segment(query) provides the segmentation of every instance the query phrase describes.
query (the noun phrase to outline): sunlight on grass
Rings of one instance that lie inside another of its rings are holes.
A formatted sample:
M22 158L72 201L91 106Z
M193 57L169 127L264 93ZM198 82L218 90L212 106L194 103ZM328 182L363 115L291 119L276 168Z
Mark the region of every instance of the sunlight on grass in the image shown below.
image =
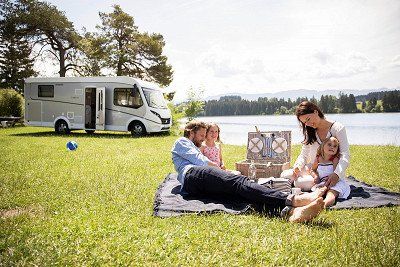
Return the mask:
M177 218L160 219L152 216L154 194L158 186L167 174L173 172L170 151L176 136L160 135L141 138L131 138L129 134L102 133L88 135L80 131L64 136L55 135L50 128L17 127L0 130L0 141L2 148L0 162L0 225L0 262L6 266L25 265L140 265L187 266L200 265L251 266L255 265L292 266L316 265L399 266L400 262L400 211L399 207L354 210L327 211L311 224L290 224L278 218L268 218L255 213L234 216L221 213L207 216L188 215ZM352 159L348 174L366 182L400 192L398 177L400 148L392 146L351 146ZM228 168L233 169L234 163L245 158L245 147L224 145L224 158ZM65 146L68 140L75 140L79 146L75 152L68 151ZM293 154L298 155L301 146L293 146Z

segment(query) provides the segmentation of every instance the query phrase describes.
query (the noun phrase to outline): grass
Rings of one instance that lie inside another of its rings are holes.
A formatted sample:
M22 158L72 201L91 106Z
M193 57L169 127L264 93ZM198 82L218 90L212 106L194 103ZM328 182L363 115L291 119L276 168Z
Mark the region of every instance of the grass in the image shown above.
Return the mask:
M15 127L0 130L1 155L0 160L0 266L36 265L40 266L57 265L125 265L168 266L308 266L400 266L400 207L353 210L325 211L311 224L292 224L277 218L267 218L258 214L236 215L219 214L204 216L191 215L174 218L161 219L152 216L154 193L166 174L174 171L169 151L176 137L172 136L153 136L135 139L126 134L110 133L99 133L91 136L79 131L67 136L56 136L51 128ZM399 165L400 147L388 146L351 146L352 162L348 173L368 183L399 191ZM234 169L234 163L245 158L245 147L224 145L224 158L229 168ZM75 152L66 151L65 145L68 140L76 140L79 146ZM298 155L301 146L293 146L293 154Z

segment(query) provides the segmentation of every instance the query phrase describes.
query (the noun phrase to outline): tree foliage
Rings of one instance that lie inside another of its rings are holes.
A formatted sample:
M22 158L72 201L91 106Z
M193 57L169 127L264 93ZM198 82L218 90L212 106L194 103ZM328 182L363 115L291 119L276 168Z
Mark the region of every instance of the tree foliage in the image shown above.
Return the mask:
M156 82L164 87L171 83L173 74L171 66L167 62L167 57L161 54L165 43L162 35L154 33L140 33L137 26L134 23L133 17L123 11L119 5L114 5L114 11L111 13L104 13L100 12L101 25L98 25L99 35L105 42L105 47L107 56L105 59L105 67L112 69L117 76L125 75L130 76L134 76L146 80Z
M398 90L394 90L396 91L391 91L386 93L382 98L382 106L384 111L387 112L399 112L400 110L400 91Z
M4 88L12 88L22 93L25 78L33 76L37 73L33 70L34 60L31 56L32 48L28 41L25 37L23 32L18 27L16 22L19 18L15 17L17 7L16 4L9 1L2 1L0 7L1 12L0 15L1 19L0 20L0 86Z
M12 116L19 117L23 116L23 108L24 104L22 96L12 89L1 89L0 92L0 116Z
M27 38L31 38L34 43L41 46L40 53L47 52L51 54L53 58L57 60L59 64L59 73L60 77L65 77L67 71L78 68L75 63L78 44L81 37L75 30L72 22L70 22L63 12L57 9L57 7L48 3L35 0L17 0L18 6L17 14L18 20L18 27L25 33Z
M202 99L202 94L204 93L204 89L199 88L201 89L196 90L195 88L191 87L187 92L187 97L188 101L184 104L184 108L183 108L185 116L187 117L189 121L193 119L198 115L204 110L204 101L200 100Z
M264 98L260 98L256 101L251 101L243 99L239 96L225 96L217 100L213 100L205 102L204 111L204 115L209 116L249 115L280 114L293 114L297 105L302 101L308 98L297 98L294 102L290 99ZM400 91L396 90L394 91L389 91L382 94L382 104L379 103L377 98L375 97L362 106L362 110L357 109L356 102L356 97L352 94L349 95L340 93L339 98L335 96L329 95L322 95L319 101L313 97L314 98L309 99L319 106L324 113L345 113L368 112L400 112Z
M108 56L107 54L107 50L105 46L106 42L105 38L95 33L85 32L83 36L79 42L79 52L78 63L79 67L77 70L78 73L83 76L102 76L103 74L102 69L106 66L105 61Z

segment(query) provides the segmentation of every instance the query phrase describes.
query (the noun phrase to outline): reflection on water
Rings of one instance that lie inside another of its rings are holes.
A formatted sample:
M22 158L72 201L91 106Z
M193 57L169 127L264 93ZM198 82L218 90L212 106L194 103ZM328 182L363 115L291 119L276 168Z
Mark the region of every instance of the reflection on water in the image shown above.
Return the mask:
M360 113L358 114L327 114L326 118L331 121L338 121L345 125L350 144L371 145L393 145L400 146L400 113L376 113L374 114ZM303 136L295 115L267 115L263 116L234 116L212 117L201 117L198 119L208 122L215 122L221 127L221 138L224 143L228 144L243 145L247 144L247 132L251 131L255 131L256 124L261 131L280 130L288 130L292 131L292 142L297 145L303 140Z

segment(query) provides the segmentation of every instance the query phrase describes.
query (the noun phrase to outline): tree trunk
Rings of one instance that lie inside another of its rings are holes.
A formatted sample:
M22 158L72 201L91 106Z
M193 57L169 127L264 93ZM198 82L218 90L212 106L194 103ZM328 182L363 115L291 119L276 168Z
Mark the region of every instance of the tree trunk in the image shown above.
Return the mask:
M65 53L66 53L65 49L61 48L60 47L59 54L59 60L60 68L59 73L60 77L65 77L66 72L65 61Z
M118 61L117 68L117 76L122 76L122 65L123 65L121 57L120 57Z

